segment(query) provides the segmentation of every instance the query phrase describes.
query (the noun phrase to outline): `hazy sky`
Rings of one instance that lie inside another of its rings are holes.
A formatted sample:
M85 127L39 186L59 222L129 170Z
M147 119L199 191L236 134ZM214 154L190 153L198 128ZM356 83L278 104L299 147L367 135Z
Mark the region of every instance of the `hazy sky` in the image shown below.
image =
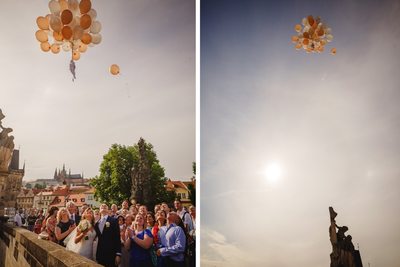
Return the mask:
M337 225L347 225L355 246L359 245L364 266L399 267L400 263L399 245L400 241L400 134L400 26L400 1L255 1L201 0L201 220L201 252L202 266L261 266L290 267L294 266L315 267L329 266L331 249L328 232L330 222L328 209L331 205L338 212ZM296 51L289 38L295 34L294 26L309 14L318 15L332 28L334 39L326 48L337 47L337 55L323 54L307 54L303 51ZM282 176L274 182L267 179L264 171L269 165L278 166Z
M102 24L102 43L87 50L76 63L77 80L72 83L69 68L70 54L63 51L56 55L42 52L35 37L37 27L35 18L49 14L48 0L0 0L0 29L1 37L0 48L2 52L0 70L0 107L6 116L3 125L14 129L16 148L21 147L21 165L26 159L26 172L24 180L53 177L55 168L61 168L64 162L73 173L84 173L86 178L97 175L102 158L113 143L132 145L142 137L153 145L161 164L166 169L166 176L175 179L189 179L192 175L192 163L195 159L195 3L190 0L92 0L92 7L97 10L97 18ZM113 62L121 67L121 76L115 77L107 71Z

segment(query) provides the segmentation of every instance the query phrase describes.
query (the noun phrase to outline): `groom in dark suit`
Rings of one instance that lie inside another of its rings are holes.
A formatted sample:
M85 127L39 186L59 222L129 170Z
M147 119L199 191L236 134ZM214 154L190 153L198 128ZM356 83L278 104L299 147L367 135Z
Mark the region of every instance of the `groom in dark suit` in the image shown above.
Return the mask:
M121 250L120 231L119 226L117 220L108 215L108 208L107 204L101 204L100 209L101 218L95 225L95 230L97 234L98 242L96 257L97 262L107 267L114 267L119 265L121 256Z

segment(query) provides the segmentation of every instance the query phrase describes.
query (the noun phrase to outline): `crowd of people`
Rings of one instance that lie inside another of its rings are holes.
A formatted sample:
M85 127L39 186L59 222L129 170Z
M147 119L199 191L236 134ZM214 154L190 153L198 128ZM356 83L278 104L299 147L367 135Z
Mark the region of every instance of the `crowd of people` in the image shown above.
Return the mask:
M79 210L73 202L68 202L65 207L50 207L45 217L43 210L30 210L26 216L21 208L14 217L14 221L17 226L26 226L28 230L37 233L39 239L45 239L63 246L67 249L108 267L190 267L195 266L196 210L194 206L190 206L187 210L177 198L174 202L174 208L170 208L168 204L164 202L155 206L154 211L149 211L145 205L136 204L132 205L127 201L123 201L120 207L113 203L109 209L108 204L101 204L99 209L94 209L84 204Z

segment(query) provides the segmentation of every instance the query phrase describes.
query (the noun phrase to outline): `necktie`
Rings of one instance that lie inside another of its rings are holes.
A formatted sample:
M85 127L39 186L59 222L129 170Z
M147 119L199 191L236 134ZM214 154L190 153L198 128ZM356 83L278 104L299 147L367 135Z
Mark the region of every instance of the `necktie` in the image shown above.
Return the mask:
M106 220L106 217L104 217L102 218L101 219L99 227L100 225L100 232L103 233L104 228Z

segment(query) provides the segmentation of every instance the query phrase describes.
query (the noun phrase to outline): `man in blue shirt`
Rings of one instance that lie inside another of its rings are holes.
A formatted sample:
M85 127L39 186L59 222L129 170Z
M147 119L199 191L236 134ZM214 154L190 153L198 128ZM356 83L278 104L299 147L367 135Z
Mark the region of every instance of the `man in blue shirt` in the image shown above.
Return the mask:
M168 225L160 228L159 233L160 240L161 246L157 251L157 255L162 257L166 267L184 267L185 248L186 244L186 238L184 230L179 226L176 225L180 217L174 212L170 212L167 216Z

